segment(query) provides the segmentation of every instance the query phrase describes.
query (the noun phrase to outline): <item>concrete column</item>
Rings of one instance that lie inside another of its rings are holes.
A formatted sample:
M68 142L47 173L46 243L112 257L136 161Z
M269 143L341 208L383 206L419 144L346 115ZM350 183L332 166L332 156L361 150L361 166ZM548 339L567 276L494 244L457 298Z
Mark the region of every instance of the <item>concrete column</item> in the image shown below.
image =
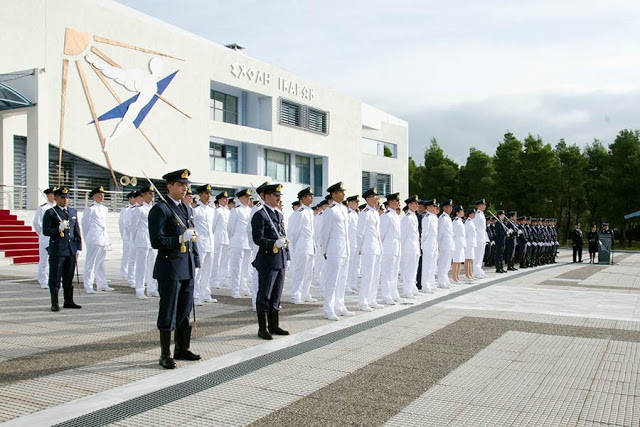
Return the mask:
M48 103L46 76L45 72L37 72L37 105L27 109L27 209L36 209L38 205L42 203L43 197L39 190L48 187L49 177L48 165L49 157L49 133L47 109Z
M11 209L13 206L13 196L11 187L14 183L13 156L14 145L13 138L14 137L11 124L10 125L11 117L8 113L0 114L0 185L4 186L0 188L0 208L5 209Z

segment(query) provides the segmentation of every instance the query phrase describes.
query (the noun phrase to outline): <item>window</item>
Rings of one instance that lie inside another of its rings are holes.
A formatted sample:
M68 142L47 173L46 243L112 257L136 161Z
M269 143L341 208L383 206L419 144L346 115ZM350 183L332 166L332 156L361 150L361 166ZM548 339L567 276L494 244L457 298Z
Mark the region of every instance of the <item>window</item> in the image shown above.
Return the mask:
M363 136L362 141L363 145L362 147L363 153L371 154L383 157L397 158L397 145L393 143L381 141L369 138L364 138Z
M283 125L292 126L311 131L327 135L329 131L329 113L287 100L280 98L279 119L279 123Z
M362 190L361 194L364 194L370 187L371 189L371 177L372 173L370 172L362 171Z
M265 149L265 153L266 175L278 181L290 182L290 154L273 150Z
M225 172L238 173L238 147L230 145L226 145L215 143L210 140L210 148L209 152L210 162L210 170Z
M384 195L389 194L392 190L392 177L390 174L386 174L364 171L362 173L362 191L363 193L371 187L375 187L379 195Z
M297 183L306 184L310 184L311 182L310 178L311 158L304 156L296 155L295 157L296 179Z
M323 160L320 156L314 159L314 191L313 189L315 195L319 195L323 194Z
M211 119L215 121L220 121L234 124L238 124L238 98L234 96L211 90L210 101L211 115Z

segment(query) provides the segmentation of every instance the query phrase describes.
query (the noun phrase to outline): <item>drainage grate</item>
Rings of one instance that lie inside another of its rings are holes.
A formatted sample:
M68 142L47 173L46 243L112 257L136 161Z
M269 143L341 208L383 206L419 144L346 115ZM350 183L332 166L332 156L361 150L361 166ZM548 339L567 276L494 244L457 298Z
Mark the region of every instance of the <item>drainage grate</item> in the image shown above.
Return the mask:
M195 394L243 376L278 362L289 359L320 348L356 334L404 317L435 305L507 280L501 277L483 284L461 290L412 307L355 325L282 349L212 372L182 383L173 385L147 394L136 397L124 402L83 415L56 425L65 427L104 426L142 413L172 402ZM538 269L509 275L508 279L524 276L541 270ZM547 269L557 267L564 264L555 264L543 268Z

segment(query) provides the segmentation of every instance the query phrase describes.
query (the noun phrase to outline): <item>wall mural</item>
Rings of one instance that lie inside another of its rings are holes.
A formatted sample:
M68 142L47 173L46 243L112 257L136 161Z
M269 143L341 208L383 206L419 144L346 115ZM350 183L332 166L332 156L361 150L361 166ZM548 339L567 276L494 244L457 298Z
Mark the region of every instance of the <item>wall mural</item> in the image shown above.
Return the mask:
M59 144L58 185L61 181L61 164L63 144L68 67L70 60L75 62L85 95L93 120L89 123L94 125L115 186L119 192L119 188L109 156L108 149L119 137L133 128L138 130L166 165L167 162L152 142L147 133L140 126L159 99L189 119L190 117L162 95L179 70L165 76L162 75L165 65L162 58L182 61L184 60L166 54L121 42L67 28L65 34L64 54L62 74L61 115ZM126 68L121 66L95 46L101 43L154 55L149 61L149 72L134 68ZM101 115L97 116L83 67L83 59L87 62L117 103L115 107ZM111 85L110 80L136 94L123 102ZM101 121L120 119L110 136L105 137L100 126Z

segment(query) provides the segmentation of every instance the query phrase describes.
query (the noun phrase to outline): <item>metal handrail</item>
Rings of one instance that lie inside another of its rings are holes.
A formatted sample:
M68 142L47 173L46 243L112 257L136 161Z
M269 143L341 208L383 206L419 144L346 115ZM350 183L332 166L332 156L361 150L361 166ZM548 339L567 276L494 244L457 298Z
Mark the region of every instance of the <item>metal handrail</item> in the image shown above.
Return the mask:
M26 209L25 194L28 186L5 185L0 183L0 209ZM68 206L76 209L81 210L89 206L92 202L88 195L93 190L87 189L69 188L69 201ZM110 211L117 211L128 202L124 199L125 191L114 191L106 190L103 204L108 207Z

